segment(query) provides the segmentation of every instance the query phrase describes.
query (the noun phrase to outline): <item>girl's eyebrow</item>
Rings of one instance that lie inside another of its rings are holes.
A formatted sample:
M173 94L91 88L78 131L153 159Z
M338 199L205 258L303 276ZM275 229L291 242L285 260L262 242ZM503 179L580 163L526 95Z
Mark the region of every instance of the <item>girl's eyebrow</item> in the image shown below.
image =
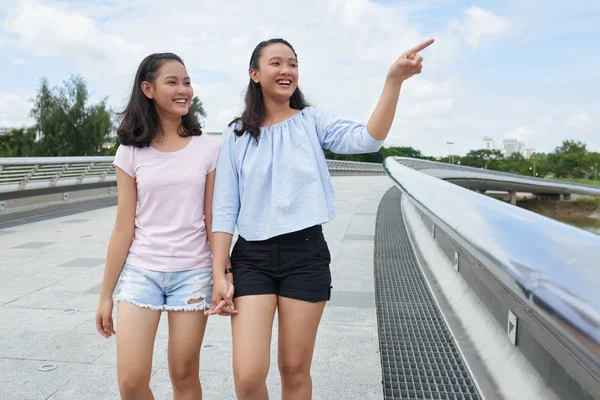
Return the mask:
M278 56L274 56L269 58L269 61L276 60L278 60L282 58ZM289 60L287 61L297 61L295 57L291 57L287 59Z

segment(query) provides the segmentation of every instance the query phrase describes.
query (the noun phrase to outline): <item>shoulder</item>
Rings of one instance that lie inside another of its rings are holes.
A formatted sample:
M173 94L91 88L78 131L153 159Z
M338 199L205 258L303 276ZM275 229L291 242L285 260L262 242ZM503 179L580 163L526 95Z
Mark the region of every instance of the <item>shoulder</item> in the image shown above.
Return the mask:
M308 106L303 111L307 117L311 118L314 122L318 125L332 121L335 117L334 113L330 110L326 108L320 107Z
M136 161L135 153L137 149L135 146L130 145L120 144L117 149L112 164L125 172L130 176L135 177Z
M251 135L247 132L242 133L244 134L239 135L234 131L240 131L242 128L242 124L239 120L238 122L234 122L228 125L223 129L221 137L221 147L226 146L235 146L247 141Z
M135 146L127 144L120 144L117 149L115 154L115 158L118 159L130 158L134 156L135 153L138 148Z
M327 108L310 106L311 107L306 107L303 111L305 114L306 118L310 119L311 122L315 127L318 133L321 134L326 131L328 127L334 123L337 119L336 114L331 110Z
M214 134L209 134L205 132L204 132L199 136L197 136L197 143L203 148L205 148L209 150L212 150L219 147L219 145L218 141L214 136Z

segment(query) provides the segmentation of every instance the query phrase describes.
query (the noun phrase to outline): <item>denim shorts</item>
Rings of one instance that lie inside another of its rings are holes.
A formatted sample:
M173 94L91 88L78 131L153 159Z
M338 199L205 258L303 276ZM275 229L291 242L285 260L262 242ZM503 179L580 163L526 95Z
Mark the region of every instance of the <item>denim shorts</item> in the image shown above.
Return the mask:
M190 270L171 272L162 272L149 270L125 264L120 276L119 291L116 297L116 302L126 302L141 307L159 311L199 311L211 308L213 283L212 274L212 268L202 268Z

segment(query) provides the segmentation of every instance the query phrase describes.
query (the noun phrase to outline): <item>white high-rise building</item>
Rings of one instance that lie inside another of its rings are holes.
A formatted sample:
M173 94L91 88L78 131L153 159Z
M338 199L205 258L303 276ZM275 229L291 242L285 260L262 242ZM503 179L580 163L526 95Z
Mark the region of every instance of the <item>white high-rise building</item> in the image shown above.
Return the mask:
M528 159L535 153L535 149L533 148L525 148L521 150L521 154L522 154L524 158Z
M11 127L0 127L0 135L2 135L9 134L13 128Z
M519 152L519 143L517 139L506 139L503 141L504 149L504 156L507 157L514 153Z
M485 136L482 140L482 146L481 148L485 150L492 150L496 147L495 146L493 138Z

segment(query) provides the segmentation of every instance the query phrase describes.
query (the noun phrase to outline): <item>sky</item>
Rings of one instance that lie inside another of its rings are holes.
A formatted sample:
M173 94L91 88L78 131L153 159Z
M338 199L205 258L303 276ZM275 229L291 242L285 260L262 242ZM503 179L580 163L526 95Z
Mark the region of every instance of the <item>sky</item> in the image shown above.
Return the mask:
M409 0L298 0L294 1L180 0L176 2L97 0L56 1L42 0L0 0L0 126L20 126L32 123L28 113L42 77L59 86L71 75L80 74L86 81L94 102L104 98L117 111L124 108L138 64L146 55L155 52L174 52L183 58L195 90L208 114L203 130L219 133L242 108L244 91L248 81L248 62L253 49L261 40L282 36L294 46L299 58L299 84L311 104L331 110L339 116L366 123L377 102L389 67L405 50L431 37L437 41L423 52L423 72L404 83L395 119L385 145L412 146L431 156L441 157L449 153L448 141L453 141L452 154L461 154L480 148L483 136L491 136L499 148L505 138L516 138L537 151L550 152L565 139L584 141L590 150L600 151L600 2L583 0L499 0L493 1Z

